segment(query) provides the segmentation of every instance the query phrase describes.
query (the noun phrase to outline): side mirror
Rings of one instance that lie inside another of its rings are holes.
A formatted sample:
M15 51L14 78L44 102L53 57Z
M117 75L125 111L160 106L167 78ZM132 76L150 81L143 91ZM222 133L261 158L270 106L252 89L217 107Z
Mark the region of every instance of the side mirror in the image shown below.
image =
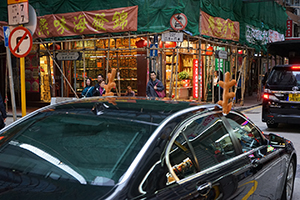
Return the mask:
M286 146L286 142L285 138L282 137L278 135L271 133L269 135L269 144L274 147L280 148L280 147L282 148Z

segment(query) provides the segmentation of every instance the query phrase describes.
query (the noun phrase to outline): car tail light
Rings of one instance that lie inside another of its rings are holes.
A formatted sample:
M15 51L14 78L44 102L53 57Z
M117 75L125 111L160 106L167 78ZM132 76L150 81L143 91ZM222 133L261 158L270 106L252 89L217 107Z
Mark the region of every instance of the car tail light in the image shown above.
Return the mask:
M292 66L292 69L299 70L300 68L300 66Z
M263 97L265 99L269 99L269 94L264 94Z

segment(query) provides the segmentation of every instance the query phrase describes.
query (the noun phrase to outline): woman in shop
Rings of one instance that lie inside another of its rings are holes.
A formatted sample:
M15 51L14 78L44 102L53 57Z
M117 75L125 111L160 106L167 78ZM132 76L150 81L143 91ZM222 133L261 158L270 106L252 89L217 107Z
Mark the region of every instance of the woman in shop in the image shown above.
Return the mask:
M93 95L94 87L92 85L92 81L89 77L86 81L86 86L82 92L82 96L83 98L88 97L92 97Z

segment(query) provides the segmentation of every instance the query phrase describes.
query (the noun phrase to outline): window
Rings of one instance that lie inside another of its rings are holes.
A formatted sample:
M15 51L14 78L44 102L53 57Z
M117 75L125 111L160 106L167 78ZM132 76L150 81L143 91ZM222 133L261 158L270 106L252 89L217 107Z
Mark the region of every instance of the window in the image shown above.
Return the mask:
M198 172L206 169L222 162L235 156L236 154L234 150L233 144L228 132L225 128L219 114L214 114L210 115L206 115L205 117L199 117L192 120L184 124L177 135L175 140L172 145L169 157L172 168L175 173L179 179L182 179ZM172 181L173 180L170 174L167 174L167 177Z
M248 120L243 117L233 113L229 113L226 117L228 120L234 131L234 133L238 139L242 147L243 152L245 152L260 146L262 145L262 140L260 132L257 130L255 126L251 124Z

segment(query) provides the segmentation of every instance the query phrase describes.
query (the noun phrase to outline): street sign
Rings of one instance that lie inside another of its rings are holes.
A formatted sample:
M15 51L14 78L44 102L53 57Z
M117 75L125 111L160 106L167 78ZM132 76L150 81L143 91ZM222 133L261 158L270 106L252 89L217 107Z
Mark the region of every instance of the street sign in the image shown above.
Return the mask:
M12 4L8 5L8 24L11 25L15 25L24 24L29 22L28 7L28 2L21 2L23 3Z
M227 51L220 50L216 50L218 51L215 51L216 57L217 58L223 59L227 59L228 58Z
M59 60L79 60L81 56L79 52L60 52L56 54L56 59Z
M165 41L181 42L183 41L183 33L171 32L165 32L167 33L162 33L162 41L166 42Z
M150 56L150 57L154 57L158 56L158 52L157 49L153 50L150 50ZM152 48L158 48L158 44L150 44L150 49Z
M4 38L4 43L5 47L8 47L9 43L9 37L10 31L8 26L3 26Z
M188 21L186 15L185 15L182 13L177 13L179 14L175 14L171 17L170 22L171 27L175 30L183 30L187 25Z
M28 0L7 0L7 5L9 5L23 2L28 2Z
M9 39L9 46L11 53L15 56L20 58L25 56L28 55L32 47L32 36L28 29L27 29L23 27L15 27L10 34Z

